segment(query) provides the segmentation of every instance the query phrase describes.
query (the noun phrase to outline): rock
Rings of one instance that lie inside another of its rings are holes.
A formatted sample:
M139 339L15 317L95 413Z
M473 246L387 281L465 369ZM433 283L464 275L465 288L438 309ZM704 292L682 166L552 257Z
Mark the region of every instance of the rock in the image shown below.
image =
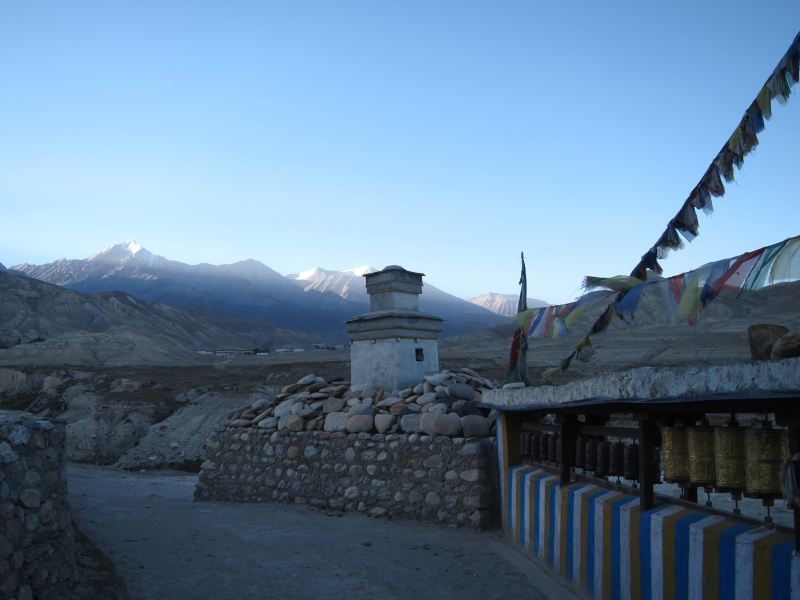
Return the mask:
M448 408L447 404L441 403L426 405L430 407L429 412L436 414L445 414L448 412Z
M324 401L323 408L323 413L326 414L334 412L340 412L344 408L346 404L345 400L339 397L331 397Z
M415 385L413 389L413 394L418 396L423 394L424 392L424 386L422 383Z
M402 398L398 396L391 396L385 398L376 404L377 407L390 407L398 403L402 402Z
M368 405L362 405L360 406L354 406L349 409L349 414L354 415L374 415L375 411L373 407Z
M19 424L14 426L8 437L9 442L15 446L26 445L30 440L30 432L26 426Z
M20 499L26 508L39 508L41 504L41 493L38 489L32 488L26 488L20 495Z
M480 414L479 402L475 401L457 400L452 404L452 410L461 416L472 415L476 415Z
M420 418L419 432L424 433L428 435L433 435L433 420L436 415L429 413L423 413Z
M477 469L470 469L460 473L460 478L465 481L470 482L474 482L478 481L481 475L481 471Z
M416 403L422 405L430 403L436 401L437 397L435 392L429 392L424 394L423 394L417 398Z
M449 397L448 396L447 387L442 385L443 386L436 386L435 391L434 389L437 399L441 399Z
M353 499L357 498L360 492L358 487L354 486L350 486L344 490L344 494L345 498L349 499Z
M794 331L785 334L778 339L772 348L770 356L772 360L778 360L800 356L800 331Z
M407 388L402 389L404 390L400 390L398 394L401 399L405 399L413 393L413 391L411 387Z
M373 415L350 415L347 421L346 426L347 431L351 433L367 432L372 430L374 421Z
M324 424L324 431L329 432L336 432L345 431L346 429L347 422L350 416L348 413L340 412L331 412L326 416Z
M323 400L328 398L329 396L328 394L321 392L312 392L314 393L310 393L308 398L311 400Z
M404 413L411 412L407 410L408 406L402 403L398 403L390 407L389 412L393 415L400 415Z
M391 428L395 421L395 416L390 414L379 414L374 416L374 421L375 427L379 433L383 433L387 432Z
M277 427L278 419L274 417L266 417L258 422L258 427L265 429L272 429Z
M291 414L287 416L285 425L286 429L297 432L303 430L305 426L305 419L299 414Z
M385 392L383 389L379 389L376 394L374 398L375 398L375 402L378 402L382 401L385 397Z
M245 427L249 426L253 423L252 420L248 419L235 419L230 422L229 426L234 427Z
M319 410L319 406L308 405L301 408L295 413L300 416L305 418L314 415Z
M467 415L460 418L464 437L485 437L489 435L491 426L491 421L483 416L477 415Z
M295 383L296 384L290 384L282 388L281 391L282 394L292 394L302 389L303 385Z
M402 417L400 421L400 426L404 433L418 433L420 430L420 424L421 416L417 414L410 414Z
M451 437L459 435L461 431L461 418L455 414L435 414L433 417L431 435L443 435Z
M770 360L773 347L776 341L784 335L789 332L789 328L780 325L768 324L754 324L748 327L748 338L750 347L751 357L753 361L759 361Z
M452 397L463 400L470 401L474 399L475 392L471 385L464 383L454 383L447 387L447 393Z
M431 491L426 495L425 499L425 503L428 505L435 506L441 503L441 499L439 495L435 492Z
M312 374L310 374L303 377L297 381L297 385L303 386L312 384L317 383L326 384L326 381L322 377L318 377Z
M435 373L437 374L428 375L424 376L424 380L434 386L441 385L450 377L449 373Z
M12 397L13 396L30 392L32 388L32 384L30 379L25 373L10 369L0 368L0 396Z
M19 457L18 456L7 442L3 441L4 442L0 442L0 461L5 464L17 461Z
M293 397L291 397L284 400L278 404L275 408L273 412L273 416L280 418L289 413L294 405L303 401Z
M526 387L524 382L511 382L513 383L508 383L502 386L502 389L518 389Z

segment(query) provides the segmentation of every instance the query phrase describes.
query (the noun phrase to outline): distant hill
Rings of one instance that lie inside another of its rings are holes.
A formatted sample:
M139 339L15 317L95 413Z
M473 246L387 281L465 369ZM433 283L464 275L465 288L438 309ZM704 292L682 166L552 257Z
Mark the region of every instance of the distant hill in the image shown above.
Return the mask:
M210 310L230 317L269 324L275 327L300 331L334 343L346 341L344 321L365 311L368 305L362 274L371 268L365 267L344 272L315 269L297 275L285 277L260 262L251 259L227 265L189 265L153 254L134 242L127 242L109 247L85 259L65 259L42 265L21 264L10 267L17 272L76 291L91 293L116 290L144 300L160 302L179 309L194 311ZM492 312L445 293L426 283L421 300L422 309L445 319L444 336L495 325L502 321Z
M197 350L237 349L253 349L256 344L290 345L297 342L299 334L261 325L261 329L255 328L246 335L230 332L234 328L221 316L216 324L162 304L141 301L121 292L109 292L93 295L82 294L30 278L0 272L0 364L90 364L94 365L175 364L198 362Z
M511 316L516 315L519 298L519 296L508 294L503 294L491 292L486 293L467 299L467 301L474 304L482 307L496 314L503 316ZM531 298L527 298L528 308L536 308L548 305L550 303L540 300Z

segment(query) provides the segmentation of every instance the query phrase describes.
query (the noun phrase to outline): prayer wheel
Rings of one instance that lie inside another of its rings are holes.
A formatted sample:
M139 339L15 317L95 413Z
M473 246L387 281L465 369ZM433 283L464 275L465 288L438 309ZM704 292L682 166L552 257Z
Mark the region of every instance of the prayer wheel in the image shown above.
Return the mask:
M540 434L539 441L539 456L540 460L544 461L548 460L548 434L544 432Z
M639 448L638 444L634 443L624 447L623 452L623 478L636 482L639 478Z
M595 474L600 477L606 477L609 473L610 451L610 445L605 442L599 442L597 445L597 456Z
M781 456L782 452L781 443L782 432L771 428L768 422L759 426L748 428L745 433L746 484L745 495L749 497L758 498L777 496L781 495L780 470L782 460Z
M688 463L688 452L686 428L682 426L675 426L673 427L663 427L661 434L662 440L662 448L664 468L664 479L669 482L676 483L683 483L689 480Z
M737 426L733 426L715 428L714 433L715 465L715 487L720 490L744 490L746 483L745 436L745 431Z
M624 444L621 442L615 442L610 445L609 470L609 475L616 476L622 476L624 471Z
M536 460L540 459L539 444L539 433L531 433L529 441L529 452L531 459Z
M708 488L713 487L715 480L714 430L704 421L700 426L687 428L688 470L689 481L694 484L703 485Z
M597 455L597 442L593 439L590 438L587 442L586 446L585 463L585 469L588 471L594 471L596 467Z
M578 437L576 441L575 460L575 468L585 468L586 450L586 439L582 437Z
M520 434L520 454L523 459L527 458L529 454L529 434L525 432Z
M551 434L548 438L548 460L553 463L557 462L557 435Z

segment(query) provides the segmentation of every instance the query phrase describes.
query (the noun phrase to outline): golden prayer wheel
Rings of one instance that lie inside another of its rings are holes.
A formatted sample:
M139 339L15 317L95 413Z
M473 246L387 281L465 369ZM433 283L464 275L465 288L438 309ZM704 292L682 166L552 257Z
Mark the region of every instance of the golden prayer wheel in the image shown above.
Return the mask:
M599 477L604 477L609 474L610 452L610 445L605 442L599 442L597 445L597 456L595 474Z
M719 427L714 429L715 471L715 487L720 490L740 490L745 488L746 484L745 431L734 425L727 427Z
M550 434L548 441L548 460L553 463L558 462L557 447L557 434Z
M745 430L746 483L745 496L759 498L781 495L780 469L782 462L782 431L770 428L769 423L758 426Z
M539 439L539 456L540 460L544 461L548 460L548 437L549 437L547 433L541 433Z
M597 442L593 439L589 439L586 444L585 465L585 469L588 471L594 471L596 467L597 461Z
M538 460L540 455L539 450L539 433L531 433L529 440L529 454L531 459Z
M615 476L619 476L623 475L624 469L624 444L621 442L615 442L610 445L609 475Z
M688 456L688 476L691 483L712 487L715 481L714 430L704 422L700 426L687 428L686 433Z
M682 426L675 426L673 427L663 427L661 432L664 474L664 479L669 482L676 483L682 483L688 481L689 477L688 464L688 456L687 433L686 428Z

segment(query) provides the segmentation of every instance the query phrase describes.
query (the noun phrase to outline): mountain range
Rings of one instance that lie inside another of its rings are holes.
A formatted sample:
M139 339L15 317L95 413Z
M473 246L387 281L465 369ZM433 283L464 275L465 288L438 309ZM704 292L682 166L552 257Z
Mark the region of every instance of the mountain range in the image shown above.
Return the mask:
M75 291L85 293L119 291L141 300L161 303L207 320L210 314L291 329L316 336L327 342L338 343L346 340L343 321L369 310L363 275L374 270L367 266L345 271L335 271L317 268L298 274L284 276L260 262L250 259L226 265L197 264L190 265L158 256L132 241L111 246L84 259L64 259L41 265L21 264L10 267L12 271ZM443 336L502 324L506 319L485 308L456 297L425 282L420 300L421 309L445 319Z

